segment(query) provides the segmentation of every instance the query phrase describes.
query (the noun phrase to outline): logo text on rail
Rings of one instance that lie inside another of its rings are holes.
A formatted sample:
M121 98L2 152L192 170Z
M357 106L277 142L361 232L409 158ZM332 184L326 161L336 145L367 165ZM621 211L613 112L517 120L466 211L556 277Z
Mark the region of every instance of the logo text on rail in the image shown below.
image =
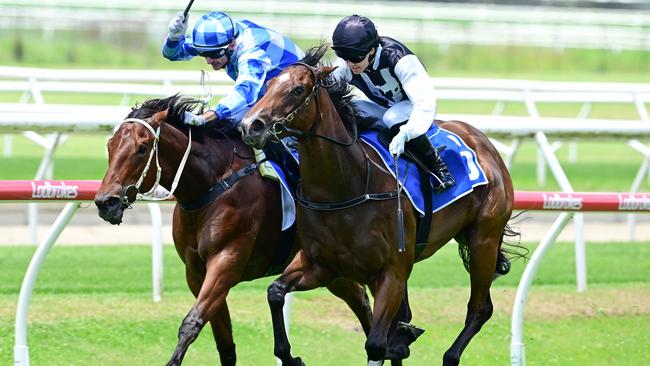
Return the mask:
M630 195L629 196L619 195L619 210L623 210L630 211L632 210L637 211L650 211L650 197L645 195L640 196L636 196Z
M583 199L579 197L573 197L569 194L568 196L564 197L556 193L552 195L543 194L543 209L552 209L575 210L580 210L583 205Z
M78 195L78 186L74 185L66 185L63 181L56 185L53 185L49 182L45 181L45 182L36 184L35 182L31 182L32 188L32 198L37 199L75 199Z

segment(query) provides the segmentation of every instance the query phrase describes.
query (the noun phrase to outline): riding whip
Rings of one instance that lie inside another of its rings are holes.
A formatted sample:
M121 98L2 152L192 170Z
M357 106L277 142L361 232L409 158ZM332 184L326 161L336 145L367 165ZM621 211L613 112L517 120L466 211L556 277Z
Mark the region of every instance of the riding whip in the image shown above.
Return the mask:
M186 19L190 9L194 1L195 0L190 0L183 13L185 19Z
M394 163L396 184L397 198L397 219L398 251L401 253L405 251L404 226L403 212L401 204L401 190L399 178L398 160L397 156L394 156Z

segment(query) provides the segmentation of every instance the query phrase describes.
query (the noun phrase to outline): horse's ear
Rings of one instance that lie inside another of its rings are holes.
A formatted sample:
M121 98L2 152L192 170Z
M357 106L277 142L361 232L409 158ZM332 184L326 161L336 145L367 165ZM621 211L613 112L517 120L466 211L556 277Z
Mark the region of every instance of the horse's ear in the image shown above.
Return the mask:
M339 67L337 66L333 67L329 66L324 66L317 69L317 75L319 80L323 80L332 72L337 68Z
M152 115L151 121L152 127L156 128L160 126L161 122L166 120L167 118L169 109L167 109L156 113Z

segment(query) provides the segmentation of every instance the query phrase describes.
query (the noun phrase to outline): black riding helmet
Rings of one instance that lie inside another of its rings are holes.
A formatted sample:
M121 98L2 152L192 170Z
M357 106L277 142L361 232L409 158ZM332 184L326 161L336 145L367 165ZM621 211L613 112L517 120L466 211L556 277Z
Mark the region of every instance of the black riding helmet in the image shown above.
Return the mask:
M339 22L334 31L332 38L332 48L339 57L345 60L354 60L366 55L372 48L376 48L380 41L380 39L374 24L371 20L364 16L360 16L355 14L344 18Z

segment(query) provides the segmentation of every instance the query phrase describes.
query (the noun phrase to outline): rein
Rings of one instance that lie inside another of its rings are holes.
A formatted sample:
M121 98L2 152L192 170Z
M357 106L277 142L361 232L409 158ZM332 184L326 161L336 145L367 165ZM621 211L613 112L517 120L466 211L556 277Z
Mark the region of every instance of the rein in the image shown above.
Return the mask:
M332 85L323 85L317 76L315 69L306 63L298 62L292 65L298 65L306 67L311 73L314 79L314 84L312 90L307 96L304 101L284 118L272 125L271 132L278 140L277 135L282 132L286 132L301 137L317 137L340 146L348 147L358 142L358 132L356 123L352 123L353 134L351 142L343 142L333 138L315 133L315 132L323 118L318 95L320 86L327 87ZM367 201L380 201L392 199L398 197L398 190L380 193L368 193L369 188L371 163L377 165L368 155L362 144L360 144L366 159L366 182L364 194L347 201L335 203L321 203L308 200L302 195L302 186L299 184L296 190L296 199L301 206L305 208L315 210L330 211L346 209L358 205ZM285 123L290 122L310 104L312 99L316 100L317 110L319 118L307 132L300 130L287 127Z
M251 174L263 163L268 160L265 158L256 163L252 163L240 169L225 179L220 181L210 189L207 193L197 200L189 203L183 203L178 201L179 206L186 211L192 211L203 207L213 201L222 193L229 189L239 180Z
M353 134L351 142L343 142L330 137L318 134L315 132L323 118L318 95L320 87L329 87L332 85L323 85L318 78L314 69L309 64L298 62L291 65L293 66L297 65L306 67L311 73L314 79L314 84L312 90L307 96L303 102L285 117L281 120L274 123L271 128L272 134L279 140L277 135L282 132L286 132L299 137L315 137L323 139L334 144L346 147L351 146L357 142L358 134L356 123L352 123ZM319 117L316 123L314 123L309 131L304 131L288 127L284 124L287 122L292 122L298 114L308 107L313 98L315 100Z
M160 180L162 172L158 154L159 150L158 145L160 138L160 124L156 130L147 122L141 119L135 118L127 118L121 123L136 123L146 127L148 131L152 133L154 137L154 141L145 167L140 177L135 184L125 187L122 197L122 202L126 207L130 207L133 202L138 199L153 201L160 201L169 199L175 191L190 153L191 147L191 130L190 128L188 144L172 184L169 194L163 197L155 196L153 194L160 185ZM156 181L150 190L144 193L140 193L140 187L146 176L155 153L156 160Z
M368 193L370 180L371 161L373 165L378 166L369 156L362 144L360 144L366 159L366 182L364 191L365 193L350 200L337 203L320 203L307 200L302 194L302 187L300 183L296 190L296 199L301 206L308 209L324 211L330 211L346 209L358 205L367 201L381 201L395 198L399 198L399 190L380 193ZM383 172L384 170L380 167Z

